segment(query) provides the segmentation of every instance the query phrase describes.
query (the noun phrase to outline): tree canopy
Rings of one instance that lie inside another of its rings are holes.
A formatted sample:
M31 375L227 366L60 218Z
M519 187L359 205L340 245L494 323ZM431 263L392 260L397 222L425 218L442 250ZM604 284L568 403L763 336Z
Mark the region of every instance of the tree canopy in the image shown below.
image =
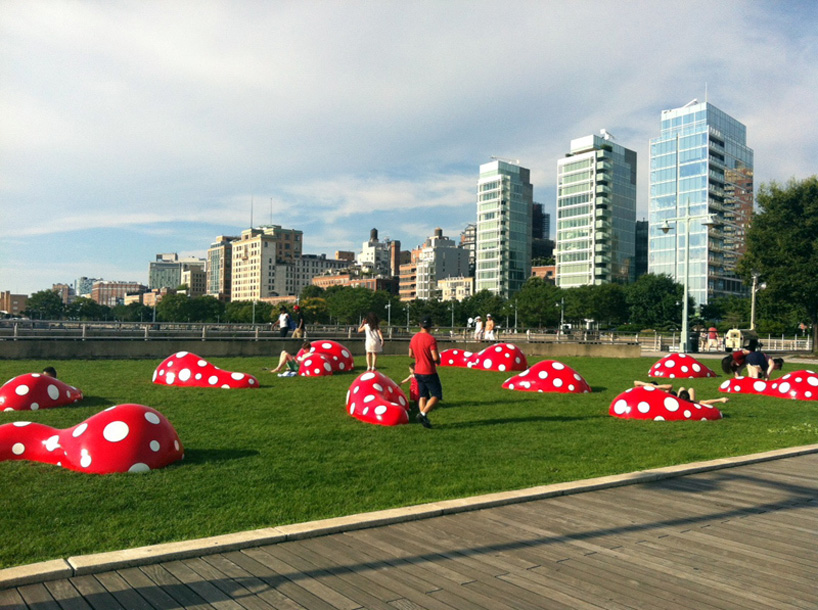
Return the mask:
M796 304L802 306L812 325L814 340L818 340L818 175L800 181L792 179L783 186L776 182L761 185L757 197L758 211L754 216L746 237L747 250L739 263L739 272L746 282L751 282L754 272L766 284L765 297L779 303Z

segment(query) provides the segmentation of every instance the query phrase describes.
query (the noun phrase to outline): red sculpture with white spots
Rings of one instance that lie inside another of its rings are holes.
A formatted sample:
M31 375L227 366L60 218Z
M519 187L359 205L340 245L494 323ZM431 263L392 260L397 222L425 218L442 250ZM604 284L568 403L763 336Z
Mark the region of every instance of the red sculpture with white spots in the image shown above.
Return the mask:
M347 394L346 401L347 410L350 415L364 422L388 426L409 423L408 412L410 404L401 388L391 379L378 371L369 371L362 374L352 383Z
M748 377L739 377L726 380L719 386L719 391L729 393L754 394L765 394L767 390L768 384L766 380Z
M152 408L136 404L124 404L109 408L68 429L60 430L42 424L29 422L15 422L0 426L0 460L28 460L51 464L79 472L101 474L128 472L143 472L164 467L184 457L184 449L176 431L164 415Z
M649 385L629 389L617 396L610 405L609 412L611 416L626 419L639 419L661 421L670 420L674 421L695 420L715 420L723 418L721 411L714 407L700 403L688 401Z
M650 377L669 378L695 378L718 377L715 372L691 356L686 354L670 354L656 362L651 368L648 374Z
M467 364L469 368L502 372L509 371L522 371L528 368L527 358L523 352L515 345L508 343L498 343L490 346L470 357Z
M800 370L789 373L778 379L768 382L765 395L796 400L818 400L818 375L812 371L808 370Z
M12 378L0 388L0 411L13 411L36 410L61 406L74 403L83 399L83 393L78 389L50 376L37 373L29 373Z
M301 360L299 367L298 375L303 376L331 376L333 372L332 364L329 356L319 352L312 352Z
M580 374L570 367L560 362L552 360L544 360L536 364L517 375L505 381L501 387L511 390L537 392L580 393L589 393L593 390Z
M187 387L214 387L228 389L258 387L258 380L253 376L245 373L225 371L194 354L189 352L181 351L166 358L155 370L153 376L153 382L157 384Z
M329 340L317 340L310 343L310 352L324 355L330 363L333 373L353 371L354 367L354 359L349 349L343 345L335 341Z
M450 348L440 352L440 357L441 359L440 366L447 367L462 367L464 368L468 366L469 359L473 356L472 352L454 348Z

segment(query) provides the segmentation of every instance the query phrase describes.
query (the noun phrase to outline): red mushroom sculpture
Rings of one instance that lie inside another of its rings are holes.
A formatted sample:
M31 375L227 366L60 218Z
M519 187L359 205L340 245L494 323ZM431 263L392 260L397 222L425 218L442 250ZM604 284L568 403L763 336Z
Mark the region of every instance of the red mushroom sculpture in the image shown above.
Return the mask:
M447 366L454 367L467 367L469 360L473 354L472 352L455 348L452 348L441 351L440 355L441 361L440 366L447 367Z
M50 376L37 373L30 373L17 376L6 382L0 389L0 411L13 411L36 410L62 406L80 401L83 397L82 392L78 389Z
M330 340L319 340L311 343L309 352L322 354L326 356L332 367L333 373L340 372L346 372L354 370L354 359L349 349L340 343Z
M554 360L544 360L536 364L517 375L505 381L501 387L511 390L537 392L580 393L591 393L591 388L581 375L569 366Z
M368 371L357 377L350 387L346 399L347 412L352 416L364 422L388 426L408 423L409 402L401 388L391 379L378 371Z
M312 352L301 360L299 367L298 375L303 376L331 376L333 373L332 363L329 356L323 353L317 352Z
M609 414L615 417L627 419L640 419L660 421L670 420L674 421L691 420L716 420L722 418L722 413L715 407L685 400L649 385L629 389L617 396L612 402L609 409Z
M800 370L789 373L778 379L767 383L765 395L798 400L818 400L818 375L812 371L808 370Z
M719 386L719 391L729 393L754 394L764 394L767 392L768 382L762 379L747 377L739 377L726 380Z
M470 357L467 362L467 367L475 369L496 371L500 372L513 371L522 371L528 368L527 358L520 348L510 343L500 343L494 344L475 354Z
M715 372L691 356L686 354L670 354L656 362L651 368L648 375L652 377L669 378L694 378L717 377Z
M157 384L190 387L215 387L229 389L258 387L258 380L253 376L245 373L225 371L194 354L189 352L181 351L166 358L155 370L153 376L153 382Z
M129 472L143 472L164 467L184 457L184 449L176 431L164 415L152 408L136 404L124 404L109 408L68 429L60 430L42 424L23 421L0 425L0 460L28 460L51 464L79 472L102 474Z

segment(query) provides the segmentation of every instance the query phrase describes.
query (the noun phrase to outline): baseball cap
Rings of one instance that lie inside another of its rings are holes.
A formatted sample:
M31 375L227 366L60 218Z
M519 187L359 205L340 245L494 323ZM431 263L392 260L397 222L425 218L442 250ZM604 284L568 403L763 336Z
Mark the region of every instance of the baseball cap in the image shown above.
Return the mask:
M424 316L420 323L420 326L427 329L432 327L432 320L430 316Z

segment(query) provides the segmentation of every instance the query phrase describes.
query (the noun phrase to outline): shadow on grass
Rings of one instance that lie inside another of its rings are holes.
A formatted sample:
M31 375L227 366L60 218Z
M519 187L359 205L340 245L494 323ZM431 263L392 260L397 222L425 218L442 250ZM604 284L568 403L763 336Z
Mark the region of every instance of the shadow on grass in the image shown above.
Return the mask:
M257 456L259 452L255 450L236 450L214 449L191 449L185 448L185 457L184 462L187 464L202 464L216 462L224 462L232 460L241 459Z

